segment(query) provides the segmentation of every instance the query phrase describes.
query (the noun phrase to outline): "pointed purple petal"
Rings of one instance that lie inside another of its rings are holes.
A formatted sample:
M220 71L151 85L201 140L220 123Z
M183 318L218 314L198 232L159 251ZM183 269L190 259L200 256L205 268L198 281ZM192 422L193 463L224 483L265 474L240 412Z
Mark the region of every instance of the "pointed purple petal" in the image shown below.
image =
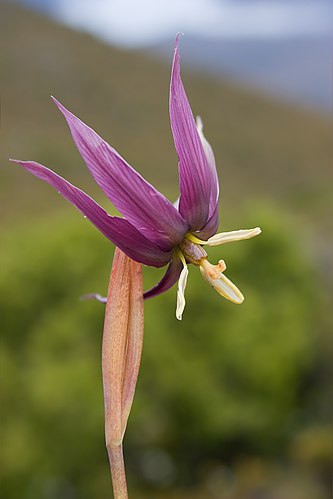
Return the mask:
M212 214L210 218L203 228L194 234L200 238L201 239L206 241L207 240L215 234L216 234L218 228L219 222L219 218L218 205L216 205L216 207Z
M53 98L55 103L63 114L70 128L75 143L88 168L96 181L116 207L130 223L139 229L141 233L163 250L168 251L181 242L189 228L187 223L182 217L169 200L158 191L131 167L120 155L95 132L76 117L57 101Z
M103 234L132 259L149 266L160 267L164 266L171 258L172 252L164 252L144 236L125 219L117 217L111 217L107 212L85 193L49 169L35 162L30 161L26 162L16 160L12 160L37 177L45 181L51 185L61 194L84 214L98 229Z
M147 299L158 295L166 291L174 285L178 280L180 275L183 268L183 264L177 256L173 256L173 257L165 274L159 283L155 286L149 290L144 293L144 298Z
M211 192L211 172L208 162L185 91L182 82L180 74L180 67L178 45L178 35L177 38L172 68L170 88L170 100L169 105L171 126L175 145L177 151L179 162L180 194L179 210L181 214L189 223L193 231L198 230L206 224L209 217L209 207Z

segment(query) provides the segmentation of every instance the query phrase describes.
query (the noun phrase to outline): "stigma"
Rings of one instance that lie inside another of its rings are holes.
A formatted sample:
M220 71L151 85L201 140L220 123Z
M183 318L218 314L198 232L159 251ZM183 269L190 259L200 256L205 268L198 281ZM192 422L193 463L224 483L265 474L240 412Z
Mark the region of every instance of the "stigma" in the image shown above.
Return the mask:
M179 247L187 263L191 263L202 268L207 275L212 279L216 279L220 278L222 272L226 269L226 265L224 261L220 260L217 265L213 265L208 261L207 257L208 257L207 253L201 245L185 237Z

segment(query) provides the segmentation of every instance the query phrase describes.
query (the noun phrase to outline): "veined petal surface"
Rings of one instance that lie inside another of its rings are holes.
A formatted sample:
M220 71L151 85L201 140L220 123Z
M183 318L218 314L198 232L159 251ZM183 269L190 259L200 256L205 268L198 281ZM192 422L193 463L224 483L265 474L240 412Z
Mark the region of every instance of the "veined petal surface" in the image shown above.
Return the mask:
M97 228L102 233L132 259L139 262L150 266L161 267L170 261L172 255L172 251L166 252L162 251L157 245L153 243L143 235L125 219L118 217L112 217L88 195L51 170L42 165L32 161L25 161L12 160L37 177L45 181L52 186L69 201L81 211Z
M207 222L209 218L209 208L211 193L211 172L201 139L184 89L180 74L180 66L178 46L178 35L176 44L173 61L170 88L170 97L169 106L171 127L179 162L180 192L179 210L181 215L187 220L191 227L192 232L201 229Z
M216 164L214 154L212 148L210 144L207 140L203 132L203 123L201 117L197 115L196 123L198 131L206 156L209 168L210 168L210 178L211 190L209 208L209 217L212 217L213 213L216 211L216 207L218 203L219 195L219 182L216 168Z
M207 240L213 236L217 231L219 223L218 205L216 205L215 209L207 222L202 229L195 233L196 236L201 239L206 241Z
M181 241L189 228L188 224L168 199L158 191L138 173L106 142L93 130L76 117L54 98L55 103L63 114L68 124L75 143L89 170L97 183L116 207L132 225L136 227L143 235L165 251L169 251Z

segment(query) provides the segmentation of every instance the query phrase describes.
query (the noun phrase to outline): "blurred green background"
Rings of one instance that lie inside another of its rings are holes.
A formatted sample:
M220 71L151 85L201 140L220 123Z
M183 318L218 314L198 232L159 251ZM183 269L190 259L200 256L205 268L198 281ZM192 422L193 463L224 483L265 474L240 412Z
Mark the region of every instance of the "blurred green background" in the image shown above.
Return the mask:
M146 303L144 351L135 400L124 444L130 492L132 498L321 499L329 498L332 457L331 396L332 315L329 306L332 272L329 234L332 212L331 126L327 118L276 102L228 83L183 70L183 79L194 111L203 117L206 135L215 150L221 186L221 230L260 226L264 232L259 238L210 250L210 260L226 259L229 276L247 297L241 308L223 300L204 284L196 268L191 268L187 293L187 306L181 324L175 318L175 289ZM82 293L106 291L114 248L51 188L8 162L8 157L41 161L91 194L108 209L113 210L89 176L75 148L63 119L49 98L51 93L103 136L154 185L174 200L178 191L177 162L168 122L168 91L170 68L135 52L117 50L21 8L3 2L0 6L2 112L0 188L1 200L1 288L2 374L1 391L2 407L2 497L6 499L105 498L112 496L104 438L100 357L103 320L103 304L78 301ZM144 268L146 289L157 281L162 271Z

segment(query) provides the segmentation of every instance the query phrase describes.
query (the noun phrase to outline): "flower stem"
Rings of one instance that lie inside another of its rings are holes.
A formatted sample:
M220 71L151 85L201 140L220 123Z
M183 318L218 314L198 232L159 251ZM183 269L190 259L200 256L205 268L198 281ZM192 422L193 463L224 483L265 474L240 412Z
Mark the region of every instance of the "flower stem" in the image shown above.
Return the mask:
M127 485L126 480L123 452L122 444L115 447L108 446L107 450L109 458L112 480L114 496L114 499L128 499Z
M133 261L116 247L110 279L105 314L102 351L102 367L105 413L105 433L115 499L127 499L128 495L122 447L122 443L134 396L141 358L144 324L143 290L141 265Z

